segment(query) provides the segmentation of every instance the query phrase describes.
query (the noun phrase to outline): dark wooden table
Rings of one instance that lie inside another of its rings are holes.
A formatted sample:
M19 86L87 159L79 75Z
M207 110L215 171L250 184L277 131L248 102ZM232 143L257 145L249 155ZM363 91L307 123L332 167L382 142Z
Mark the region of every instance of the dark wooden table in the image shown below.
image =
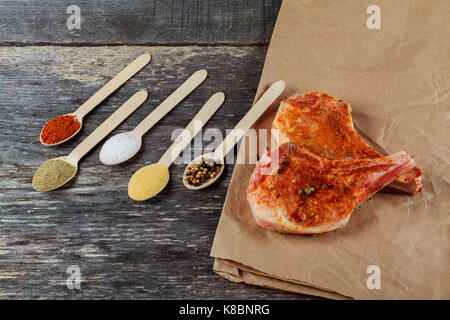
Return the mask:
M143 165L156 161L171 143L171 134L174 129L184 127L209 96L218 90L226 92L226 102L205 127L223 131L234 126L250 107L257 87L266 52L281 1L260 0L206 1L76 1L81 13L81 29L68 30L66 22L69 16L65 11L74 1L8 0L0 3L0 298L37 298L46 299L65 298L136 299L155 298L254 299L265 298L301 299L305 296L229 282L212 272L213 260L209 254L233 167L228 165L225 175L219 183L203 192L188 192L181 184L182 166L173 166L169 186L154 199L141 203L131 201L125 192L130 175ZM51 158L67 154L103 121L118 106L139 89L149 90L148 101L112 133L129 131L192 73L202 67L210 71L207 81L155 126L144 138L142 150L131 161L112 167L101 165L98 156L101 143L81 161L77 177L66 186L52 193L38 193L31 188L32 176L41 163ZM39 141L39 133L46 121L58 115L72 112L120 70L141 53L152 53L151 63L86 117L80 134L69 142L57 147L43 147ZM67 268L71 265L79 266L81 273L81 290L66 288Z

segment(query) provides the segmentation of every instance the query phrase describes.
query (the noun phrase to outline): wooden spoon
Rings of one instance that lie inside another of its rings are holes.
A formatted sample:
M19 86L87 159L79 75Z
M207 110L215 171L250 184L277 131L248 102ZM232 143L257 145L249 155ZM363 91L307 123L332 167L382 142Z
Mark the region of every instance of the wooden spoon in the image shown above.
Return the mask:
M150 62L151 58L151 54L143 54L137 58L120 72L112 79L77 109L75 112L66 115L75 116L78 121L80 122L80 126L78 130L66 139L57 143L49 144L45 143L42 139L42 134L45 127L41 130L40 136L40 140L43 145L49 146L53 146L58 145L70 139L78 133L82 127L82 123L83 117L91 111L104 100L112 93L116 90L139 71Z
M164 154L156 164L147 165L134 173L130 180L128 187L128 195L134 200L139 201L143 201L153 197L165 188L169 180L169 168L174 160L180 153L190 142L201 129L203 126L218 109L223 104L225 97L224 93L220 92L213 95L191 121L183 132L178 137L168 150ZM138 188L143 188L154 189L151 184L157 183L152 177L140 176L144 171L145 173L147 168L152 166L156 166L161 174L161 175L165 176L165 180L158 184L158 190L147 196L142 197L134 192ZM144 180L146 185L141 185Z
M222 174L225 166L224 157L245 134L256 121L265 111L281 94L284 90L285 86L285 82L281 80L272 84L269 89L265 92L257 102L239 122L232 131L222 142L216 149L216 152L204 154L194 159L186 168L183 174L183 183L185 187L191 190L199 190L207 187L215 183ZM201 162L202 158L206 160L212 160L217 163L221 164L219 172L217 172L214 178L211 178L199 186L190 185L184 178L188 170L188 169Z
M72 176L68 178L61 184L47 190L39 190L35 188L34 183L33 186L37 191L50 191L60 187L72 179L75 175L78 169L78 163L83 156L87 153L113 130L142 104L147 99L148 93L144 89L136 93L130 98L119 108L112 114L67 156L64 156L51 159L46 162L57 160L65 161L75 167L75 171Z
M138 146L135 152L127 157L115 162L108 162L102 159L102 153L103 149L113 137L105 142L100 153L100 158L101 162L107 165L116 165L126 161L133 157L138 152L141 147L142 141L142 136L149 130L171 110L185 98L205 80L207 76L207 70L200 70L196 72L179 87L155 109L133 130L123 133L132 137L138 142Z

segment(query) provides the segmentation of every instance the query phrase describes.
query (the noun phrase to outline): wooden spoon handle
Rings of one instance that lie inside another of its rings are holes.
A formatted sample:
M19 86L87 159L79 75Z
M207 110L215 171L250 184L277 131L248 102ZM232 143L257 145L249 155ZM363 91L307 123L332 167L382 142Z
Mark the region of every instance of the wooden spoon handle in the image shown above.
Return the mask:
M148 64L151 59L151 54L143 54L137 58L121 71L105 85L99 90L76 110L75 113L79 118L82 118L105 99L139 71Z
M147 91L141 90L136 93L130 98L119 108L112 114L98 127L82 142L69 154L68 159L69 163L76 163L88 152L97 144L103 139L142 104L146 99L148 95Z
M203 126L218 109L222 105L224 101L225 97L224 93L218 92L211 97L197 114L191 121L183 132L179 135L175 141L171 146L164 154L160 159L159 163L169 167L173 161L180 153L190 142L195 136L202 128Z
M133 131L133 135L137 137L141 137L160 120L172 109L185 98L205 80L207 75L207 70L200 70L196 72L179 87L167 98L144 119Z
M244 117L240 120L231 133L230 132L222 142L216 149L217 150L216 154L219 159L223 159L226 155L234 146L247 132L250 128L256 121L266 110L280 95L284 91L285 85L284 81L280 80L272 84L269 88L260 98Z

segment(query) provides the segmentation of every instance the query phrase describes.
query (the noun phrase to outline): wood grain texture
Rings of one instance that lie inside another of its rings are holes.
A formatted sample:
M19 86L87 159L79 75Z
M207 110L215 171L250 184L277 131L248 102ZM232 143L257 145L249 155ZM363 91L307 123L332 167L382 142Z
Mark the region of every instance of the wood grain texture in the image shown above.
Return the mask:
M128 1L122 0L99 1L81 0L74 1L70 0L2 0L0 4L0 44L6 45L41 44L70 44L93 45L137 44L144 45L174 45L203 44L210 45L225 44L234 45L238 44L253 45L268 44L282 0L223 0L217 1L183 0L159 1L137 0ZM70 5L76 5L80 8L81 18L81 29L68 30L66 22L70 15L65 12Z
M233 167L229 164L220 182L203 192L186 191L180 179L185 166L175 164L171 169L171 180L167 188L155 198L141 203L134 202L127 197L127 183L132 174L143 165L157 161L171 142L171 134L174 129L185 127L209 96L218 90L226 93L226 102L205 127L218 128L224 133L226 128L232 128L248 110L254 97L267 47L143 47L86 47L30 46L26 47L0 47L1 91L0 119L0 298L95 298L110 299L176 298L299 299L305 296L229 282L212 272L213 260L209 254ZM148 89L149 99L109 136L132 129L194 71L203 68L209 71L208 79L183 102L173 110L144 136L142 149L133 159L118 166L108 167L101 164L98 157L101 143L80 162L77 177L61 189L48 193L35 192L31 186L32 176L40 164L50 158L67 154L129 97L139 89ZM74 110L121 69L139 55L147 52L153 54L151 63L86 117L81 131L74 139L57 147L43 147L39 141L39 132L48 119ZM79 265L82 278L81 290L68 290L65 284L68 265Z

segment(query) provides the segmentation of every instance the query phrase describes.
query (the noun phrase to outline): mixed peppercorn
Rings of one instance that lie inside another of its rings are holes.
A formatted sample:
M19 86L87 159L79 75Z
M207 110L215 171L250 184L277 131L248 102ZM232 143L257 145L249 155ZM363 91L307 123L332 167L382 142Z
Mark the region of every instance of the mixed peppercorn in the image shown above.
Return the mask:
M222 164L218 163L211 159L205 160L202 156L201 162L187 168L187 170L184 176L184 180L189 184L195 186L199 186L207 181L216 177L219 173L221 169Z

